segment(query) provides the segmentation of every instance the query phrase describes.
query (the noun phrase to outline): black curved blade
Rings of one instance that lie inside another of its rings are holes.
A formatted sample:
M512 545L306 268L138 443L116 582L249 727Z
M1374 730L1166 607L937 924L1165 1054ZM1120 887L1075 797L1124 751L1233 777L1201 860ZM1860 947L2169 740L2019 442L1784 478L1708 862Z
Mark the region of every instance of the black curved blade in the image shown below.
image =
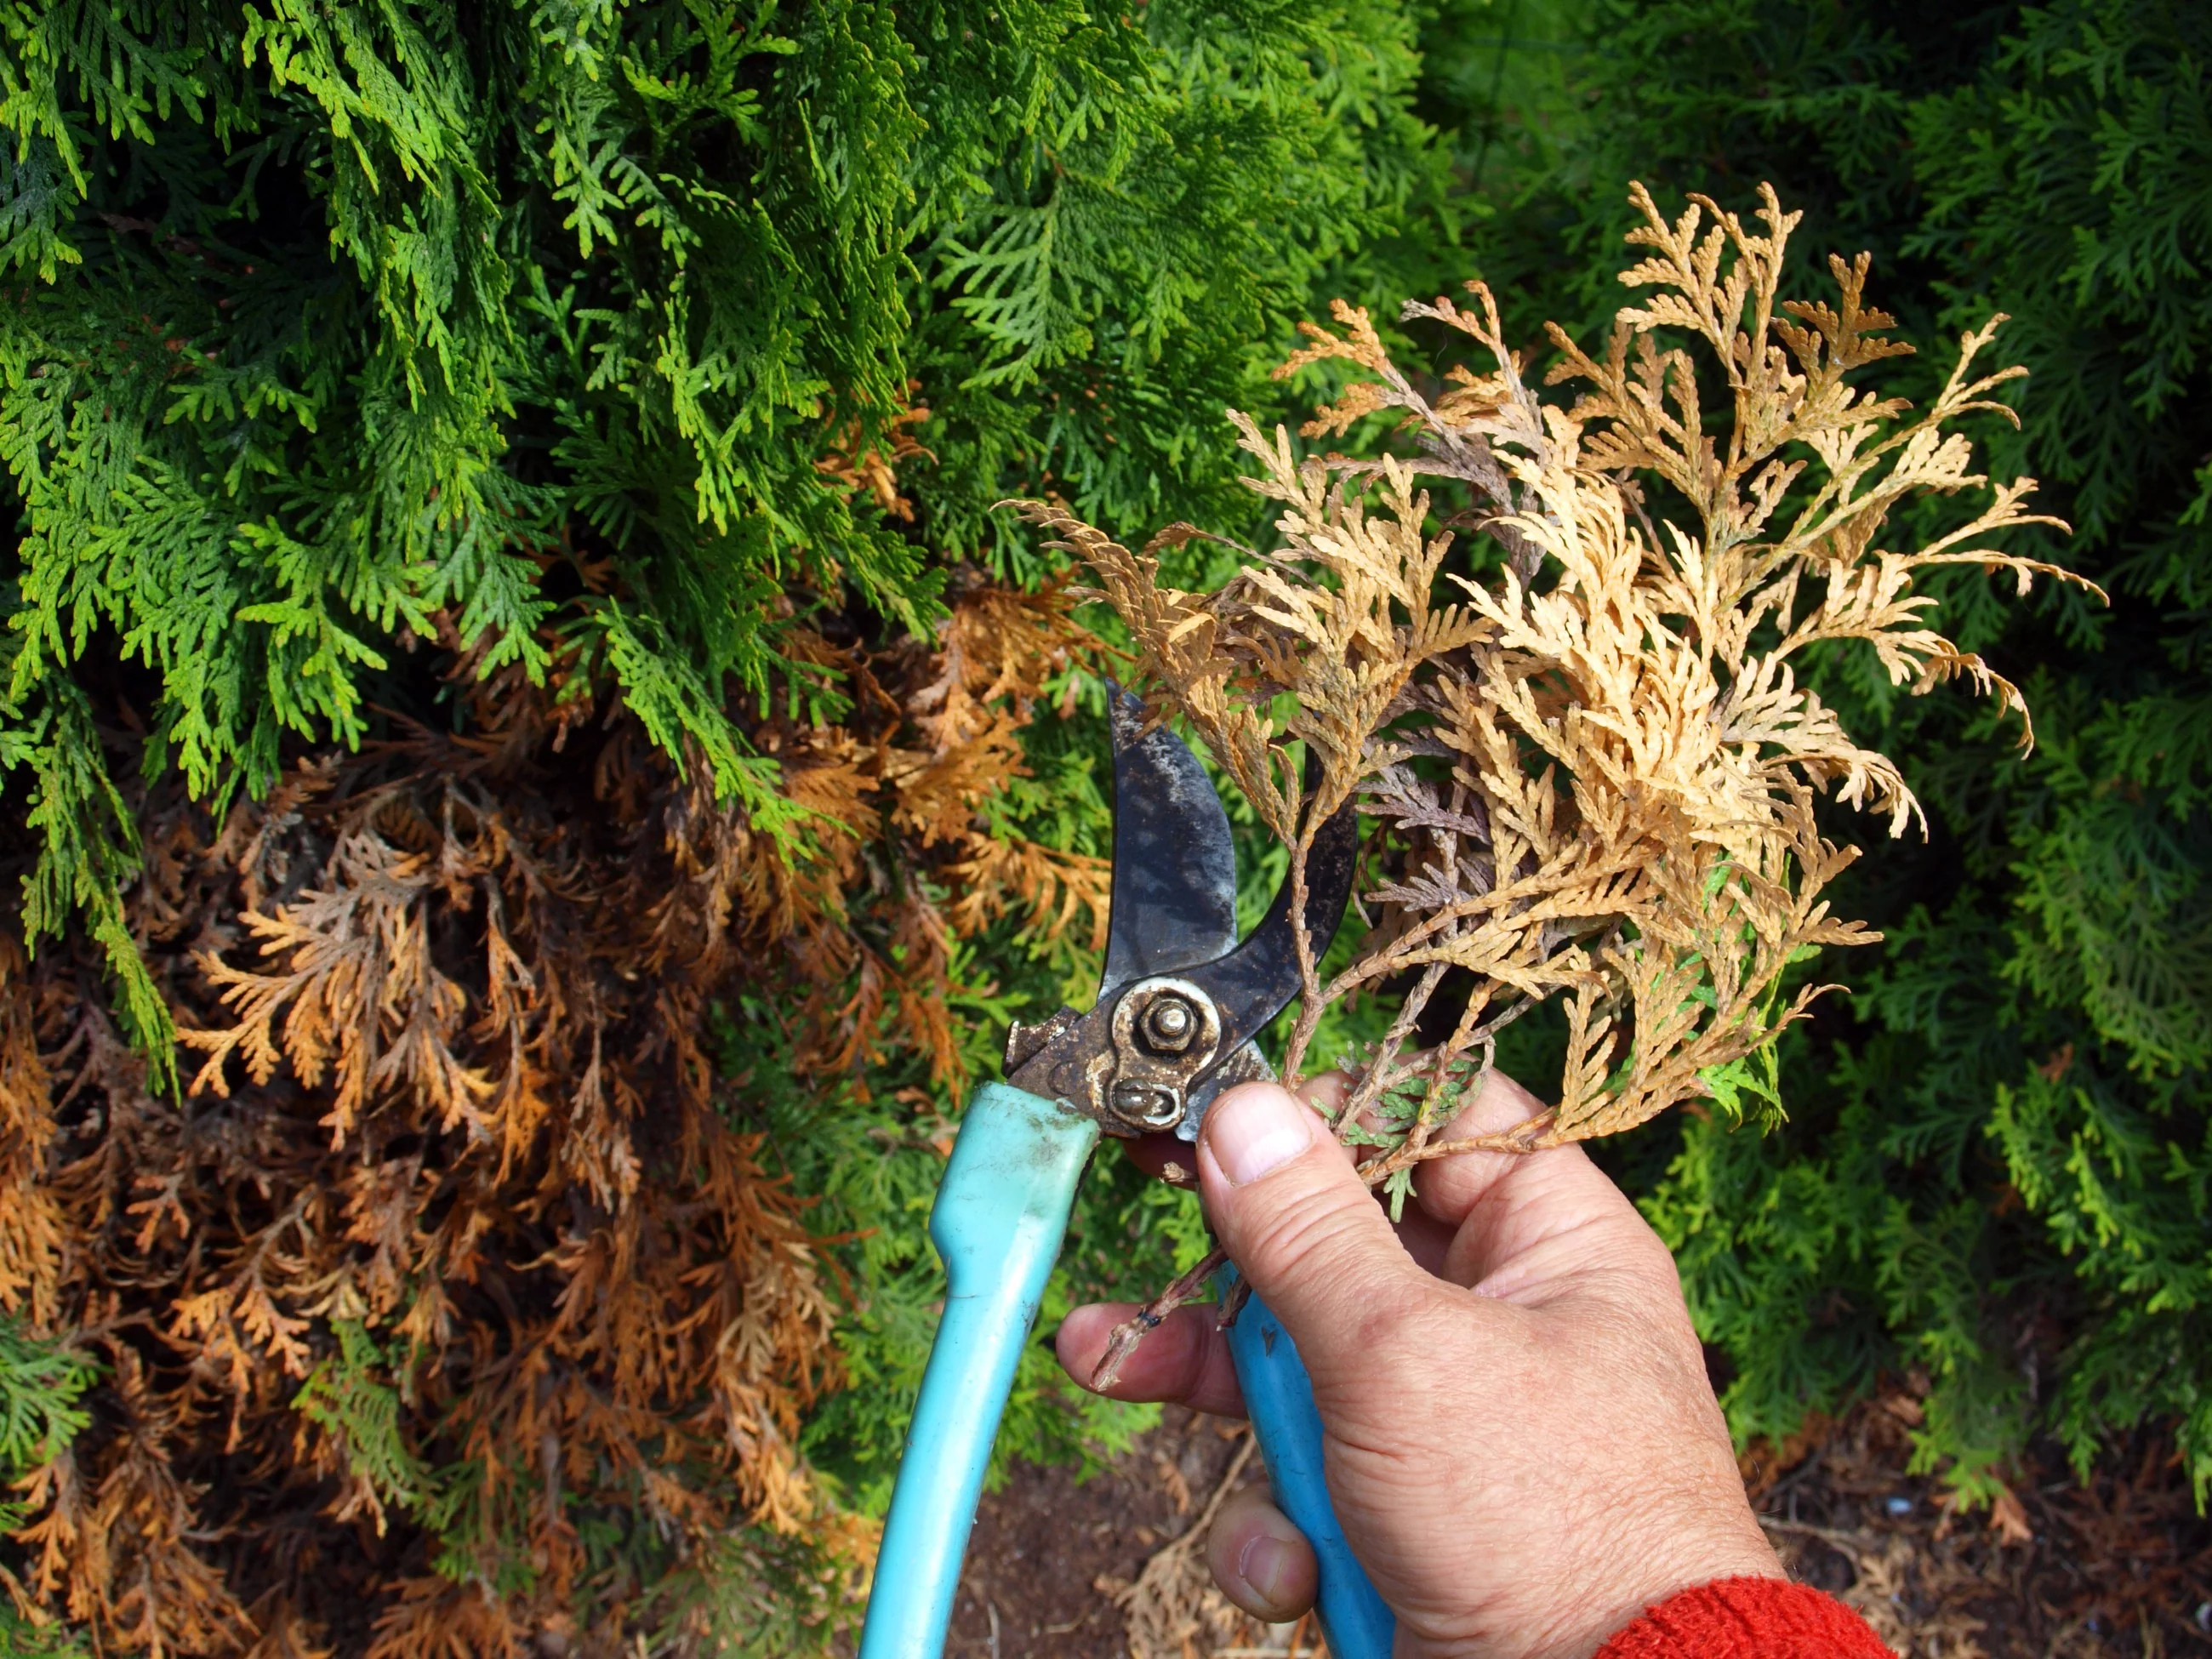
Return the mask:
M1266 1026L1298 992L1299 978L1296 945L1291 918L1291 888L1286 878L1266 917L1237 949L1215 961L1183 969L1182 975L1210 995L1220 1013L1222 1033L1217 1053L1225 1059ZM1354 804L1348 800L1316 833L1306 860L1305 925L1316 958L1326 951L1339 926L1354 883L1359 838Z
M1235 853L1229 822L1212 784L1185 743L1164 726L1143 734L1143 702L1127 690L1109 683L1115 767L1114 846L1109 942L1099 995L1101 1004L1125 984L1152 975L1180 972L1228 954L1237 943Z

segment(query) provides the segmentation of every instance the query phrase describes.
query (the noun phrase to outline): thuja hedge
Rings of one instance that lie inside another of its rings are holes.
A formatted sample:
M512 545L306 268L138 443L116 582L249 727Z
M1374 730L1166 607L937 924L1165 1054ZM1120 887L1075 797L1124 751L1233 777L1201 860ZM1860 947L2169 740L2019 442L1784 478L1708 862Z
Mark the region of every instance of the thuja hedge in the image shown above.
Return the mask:
M0 604L0 767L11 915L0 966L0 1297L11 1309L0 1457L40 1482L9 1512L0 1641L225 1650L496 1651L519 1641L787 1652L837 1601L883 1491L939 1292L921 1229L954 1105L1011 1016L1085 993L1106 831L1097 693L1042 563L989 511L1005 495L1055 494L1111 523L1252 517L1217 432L1224 404L1267 404L1279 341L1328 297L1431 285L1393 261L1444 252L1449 155L1413 112L1415 14L1404 5L1034 5L96 4L0 12L0 443L15 525ZM1189 1210L1109 1167L1088 1200L1079 1273L1150 1284L1195 1243ZM1079 1455L1132 1419L1069 1415L1037 1354L1024 1369L1008 1445ZM234 1059L222 1048L252 1005L271 1013Z
M8 629L9 767L29 769L40 852L23 916L33 939L78 916L104 943L133 1035L158 1048L163 1022L114 922L132 854L85 703L88 664L129 665L151 688L144 769L179 771L200 799L267 791L288 741L359 743L397 675L391 641L447 616L464 646L543 672L548 626L586 655L669 753L695 749L721 794L775 816L774 767L747 750L724 706L789 667L776 640L787 588L830 590L898 626L926 630L951 561L1023 566L987 509L1008 488L1058 489L1118 519L1158 518L1229 483L1206 431L1316 289L1372 285L1359 256L1439 184L1438 158L1405 106L1415 58L1399 10L1146 8L1142 27L1062 7L199 7L152 4L23 7L6 21L5 437L21 524ZM927 399L930 456L903 524L822 485L824 450L884 446L915 399ZM562 599L542 568L549 549L605 559L616 591Z
M170 1540L234 1573L243 1615L346 1649L644 1632L671 1649L746 1640L791 1651L836 1567L836 1519L879 1504L936 1294L921 1223L962 1077L1008 1016L1082 992L1085 924L1011 903L959 911L978 879L939 830L1038 849L1079 880L1104 847L1097 721L1050 635L990 606L1053 575L990 504L1056 492L1116 532L1249 520L1218 412L1265 409L1293 319L1339 295L1385 305L1488 276L1526 337L1553 315L1583 331L1619 301L1608 283L1629 178L1733 204L1766 179L1814 210L1799 246L1869 247L1905 332L1925 342L1996 306L2014 313L2010 345L2033 369L2010 459L2044 478L2078 529L2060 554L2116 599L2108 613L2053 599L2024 618L1964 581L1946 594L1945 625L2021 681L2039 746L2025 757L1960 700L1894 698L1871 677L1823 690L1915 780L1935 833L1861 866L1855 911L1890 933L1880 953L1832 965L1856 987L1784 1057L1790 1122L1765 1138L1711 1120L1647 1130L1613 1154L1680 1258L1740 1433L1793 1429L1808 1407L1833 1408L1888 1376L1925 1393L1924 1457L1978 1497L2015 1473L2031 1436L2054 1431L2079 1456L2116 1432L2176 1433L2201 1484L2209 1471L2204 357L2212 218L2199 10L2092 0L1966 15L1915 7L1680 0L1674 4L23 6L0 15L0 441L17 524L0 635L0 831L47 1002L27 1004L9 1040L61 1018L53 987L112 1009L140 1077L85 1087L56 1108L58 1139L12 1125L3 1163L31 1189L120 1133L90 1103L104 1089L150 1103L143 1121L224 1126L171 1026L215 1017L192 949L254 966L239 882L206 918L159 914L189 846L209 850L228 822L329 856L322 805L283 793L302 761L380 788L502 759L513 823L581 848L580 867L702 880L698 848L750 835L835 925L731 967L697 1021L714 1074L701 1098L754 1149L761 1188L799 1197L836 1305L791 1434L817 1492L813 1545L780 1542L757 1493L721 1518L729 1551L677 1550L613 1500L622 1471L502 1512L470 1496L495 1462L422 1405L392 1322L301 1300L312 1387L283 1396L316 1451L283 1490L350 1613L299 1590L250 1540ZM17 1294L0 1386L16 1470L112 1468L134 1433L146 1375L187 1406L178 1478L222 1495L230 1430L168 1317L74 1325ZM1199 1243L1182 1202L1102 1168L1054 1297L1150 1285ZM1017 731L989 799L919 805L927 761L987 748L991 726L945 737L963 686ZM1009 1445L1079 1457L1137 1419L1076 1413L1034 1355ZM306 1151L327 1148L324 1101L235 1085ZM145 1607L42 1592L119 1645L144 1644ZM1007 681L963 678L963 641L1026 640ZM33 1580L35 1487L0 1565ZM478 938L487 913L455 901L445 941Z
M2115 1433L2142 1432L2179 1449L2202 1501L2212 1478L2212 725L2206 606L2212 584L2212 13L2164 0L2098 0L1960 8L1735 0L1524 4L1452 86L1476 106L1463 156L1502 210L1472 240L1529 330L1541 315L1591 319L1620 304L1599 252L1627 221L1612 185L1628 173L1745 209L1761 179L1809 212L1802 246L1875 251L1876 289L1909 337L1929 345L2002 310L2000 346L2032 371L2016 397L2021 431L1991 430L1996 473L2030 472L2074 533L2019 547L2061 559L2111 591L2109 610L2052 590L2020 615L1972 576L1943 591L1946 626L2021 685L2035 711L2036 747L1962 702L1900 697L1871 671L1823 684L1853 731L1897 759L1929 805L1932 834L1870 848L1846 908L1887 932L1884 946L1823 964L1856 992L1831 1004L1785 1052L1789 1125L1764 1139L1692 1119L1622 1151L1622 1171L1676 1250L1701 1328L1730 1376L1723 1397L1739 1431L1780 1434L1887 1376L1927 1390L1919 1455L1976 1497L1990 1497L2039 1434L2085 1462Z

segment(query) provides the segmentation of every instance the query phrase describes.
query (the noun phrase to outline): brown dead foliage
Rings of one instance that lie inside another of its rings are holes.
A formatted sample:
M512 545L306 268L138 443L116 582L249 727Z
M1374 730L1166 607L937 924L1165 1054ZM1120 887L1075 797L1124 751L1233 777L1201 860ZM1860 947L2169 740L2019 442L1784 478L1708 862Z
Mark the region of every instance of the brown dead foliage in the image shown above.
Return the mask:
M1086 646L1063 592L1010 593L972 585L935 642L872 650L802 632L793 654L843 677L853 707L836 725L769 720L753 734L811 817L800 843L783 845L659 755L610 696L506 670L483 679L450 636L434 645L465 714L460 736L407 726L356 755L301 755L279 789L215 821L173 787L138 803L148 860L130 917L172 1005L191 1081L182 1101L157 1097L105 1010L94 957L63 947L27 963L13 927L0 933L0 1308L100 1362L91 1427L28 1480L29 1521L15 1536L25 1595L86 1629L102 1651L273 1659L344 1651L380 1659L640 1650L646 1560L708 1559L742 1526L808 1537L858 1568L872 1547L866 1527L827 1510L794 1444L802 1413L839 1379L831 1338L839 1294L794 1194L745 1132L705 1048L714 1001L747 984L773 986L802 1070L846 1077L895 1048L920 1054L948 1086L961 1067L944 1012L950 941L1010 909L1053 927L1104 927L1103 861L991 838L977 810L1021 765L1018 734L1051 677ZM630 1540L588 1556L582 1526Z
M1890 760L1858 744L1803 677L1808 659L1848 644L1869 653L1892 683L1915 693L1961 675L2025 715L2015 690L1934 629L1915 575L1948 564L2075 580L1992 544L2008 529L2053 522L2028 510L2033 480L1990 481L1956 426L1973 414L2010 418L1996 392L2023 371L1978 368L2001 319L1964 337L1941 393L1922 411L1862 384L1883 361L1909 351L1863 295L1869 260L1830 259L1830 298L1784 298L1785 246L1796 222L1768 191L1753 223L1701 200L1672 221L1637 186L1638 258L1620 278L1642 291L1595 356L1553 328L1554 398L1530 385L1486 288L1404 311L1487 360L1433 385L1399 369L1366 312L1343 304L1283 370L1342 363L1355 378L1304 430L1310 438L1341 437L1380 414L1398 428L1380 453L1305 453L1231 411L1279 535L1216 592L1184 592L1162 580L1160 552L1201 532L1179 524L1135 551L1047 501L1021 510L1089 567L1136 641L1156 713L1187 721L1291 854L1294 887L1320 826L1348 801L1369 818L1364 942L1327 976L1302 941L1304 991L1282 1069L1295 1076L1328 1005L1389 983L1410 988L1386 1037L1346 1063L1361 1073L1339 1128L1381 1149L1364 1170L1401 1194L1413 1163L1477 1146L1517 1152L1622 1131L1687 1099L1779 1107L1763 1055L1822 987L1786 988L1790 965L1873 935L1831 911L1824 890L1857 853L1824 836L1814 810L1823 792L1906 829L1918 805ZM1568 1042L1551 1108L1510 1132L1470 1143L1440 1133L1501 1026L1547 1001L1564 1009ZM1886 544L1899 506L1929 495L1967 498L1954 528L1914 546ZM1423 1052L1410 1039L1448 973L1469 992L1450 1035Z
M1218 1652L1250 1633L1253 1621L1228 1602L1212 1580L1206 1558L1209 1530L1221 1506L1237 1488L1257 1443L1248 1435L1204 1504L1179 1536L1148 1558L1137 1580L1115 1589L1114 1598L1121 1613L1131 1659L1181 1659L1201 1652ZM1187 1486L1175 1491L1179 1515L1193 1507ZM1163 1476L1181 1482L1175 1465L1163 1458L1159 1463Z

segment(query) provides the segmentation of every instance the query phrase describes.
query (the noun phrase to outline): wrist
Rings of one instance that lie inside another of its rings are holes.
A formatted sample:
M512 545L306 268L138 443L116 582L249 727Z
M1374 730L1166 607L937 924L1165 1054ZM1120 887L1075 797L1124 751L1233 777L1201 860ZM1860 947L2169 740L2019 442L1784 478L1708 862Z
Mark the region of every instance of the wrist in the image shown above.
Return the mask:
M1531 1659L1589 1659L1612 1637L1651 1608L1687 1590L1727 1580L1764 1579L1787 1580L1787 1575L1747 1504L1739 1498L1734 1505L1708 1504L1687 1514L1680 1509L1644 1512L1631 1525L1614 1529L1607 1548L1590 1560L1590 1567L1550 1636L1530 1650Z

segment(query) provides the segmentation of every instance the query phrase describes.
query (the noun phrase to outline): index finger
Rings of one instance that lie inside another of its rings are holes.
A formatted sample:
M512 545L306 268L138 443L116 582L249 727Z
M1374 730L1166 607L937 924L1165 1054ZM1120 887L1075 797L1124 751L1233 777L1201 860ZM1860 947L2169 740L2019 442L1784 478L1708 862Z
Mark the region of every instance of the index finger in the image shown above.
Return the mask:
M1147 1334L1123 1363L1120 1376L1103 1392L1108 1397L1135 1401L1174 1401L1209 1414L1241 1418L1245 1411L1224 1334L1218 1327L1218 1307L1212 1303L1178 1307ZM1056 1333L1054 1346L1060 1364L1073 1380L1086 1389L1116 1328L1139 1311L1139 1304L1096 1304L1073 1309Z

